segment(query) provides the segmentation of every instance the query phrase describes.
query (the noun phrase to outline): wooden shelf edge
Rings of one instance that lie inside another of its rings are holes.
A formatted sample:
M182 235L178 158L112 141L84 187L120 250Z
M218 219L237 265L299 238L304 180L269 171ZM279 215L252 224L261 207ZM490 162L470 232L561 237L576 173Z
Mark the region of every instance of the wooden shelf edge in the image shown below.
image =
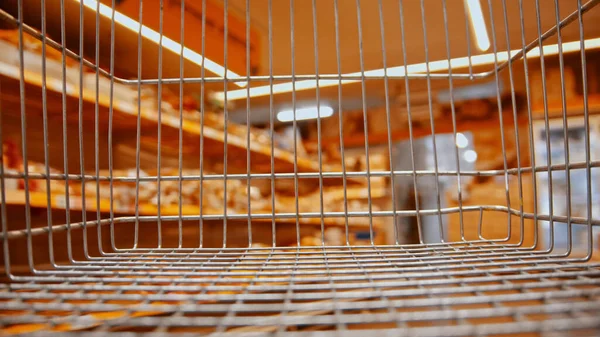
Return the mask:
M84 200L86 212L94 212L98 211L96 197L87 195L84 199L80 196L70 196L68 199L69 211L82 211ZM25 190L5 190L6 205L20 206L24 206L26 197ZM47 192L29 191L29 205L33 208L48 208L48 196ZM67 200L66 196L61 194L50 193L50 204L52 209L67 210ZM140 204L139 211L140 216L156 215L158 212L158 206L151 204ZM179 205L161 206L161 215L179 215ZM199 215L199 206L189 205L182 205L182 215ZM113 205L113 211L118 214L124 214L131 215L136 213L133 207L120 207L117 205ZM342 218L325 218L325 226L341 226L345 227L345 220ZM299 225L309 225L320 226L322 221L318 218L305 218L301 217L299 220ZM101 198L100 201L100 211L106 213L110 212L110 200ZM296 224L296 218L281 218L276 220L276 223L289 224ZM357 224L350 220L349 227L360 227L369 228L369 224L365 223ZM222 211L206 208L204 214L222 214ZM252 222L271 223L272 219L253 219ZM270 210L261 210L260 213L270 213ZM374 227L379 226L378 221L374 220Z

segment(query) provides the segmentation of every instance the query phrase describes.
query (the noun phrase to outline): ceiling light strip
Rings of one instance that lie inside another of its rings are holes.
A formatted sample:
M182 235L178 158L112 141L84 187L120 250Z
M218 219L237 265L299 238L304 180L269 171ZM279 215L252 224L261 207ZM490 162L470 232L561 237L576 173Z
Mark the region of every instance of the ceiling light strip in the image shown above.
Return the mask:
M480 0L466 0L466 4L468 11L471 28L472 33L474 34L477 46L481 51L487 51L490 47L490 41L487 30L480 2Z
M300 108L290 110L286 110L280 111L277 115L277 119L281 122L290 122L294 120L298 121L329 117L333 115L333 108L326 106L320 106L319 108L315 106Z
M98 10L99 14L110 19L114 17L114 21L124 27L136 33L141 32L142 36L157 44L161 43L161 34L158 32L144 25L141 25L141 30L139 22L115 10L114 13L112 8L106 5L99 3L95 0L82 0L85 7L94 11ZM234 78L240 78L240 75L230 70L225 69L224 67L189 48L184 46L183 49L183 57L201 67L203 60L205 69L221 77ZM162 38L162 47L178 55L181 55L182 48L181 44L163 35ZM242 88L246 86L248 82L234 82L235 85Z
M467 57L454 58L449 60L441 60L429 62L429 72L435 72L449 70L451 66L452 70L470 67L469 63L473 66L479 66L505 62L509 60L509 53L505 51L496 53L496 58L493 53L489 53ZM290 93L293 89L292 82L273 84L272 92L269 85L253 87L248 90L244 89L229 90L227 93L228 100L235 100L244 99L249 96L254 97L266 96L272 94ZM363 72L365 77L381 77L385 75L393 77L401 77L414 74L426 73L428 68L426 63L419 63L417 64L411 64L406 66L406 73L404 66L388 67L387 72L383 68ZM295 83L295 91L315 89L317 85L317 80L302 80ZM580 41L573 41L562 44L563 53L576 52L580 50ZM597 49L600 48L600 38L584 40L585 50ZM548 56L557 55L559 51L558 44L543 46L544 56ZM337 80L318 80L319 89L338 85L341 82ZM535 47L527 53L527 58L540 58L540 51L539 47ZM215 99L222 101L224 97L224 92L218 92L213 95ZM342 80L341 84L357 83L361 80ZM520 49L510 51L510 58L523 51ZM342 76L362 76L361 72L343 74Z

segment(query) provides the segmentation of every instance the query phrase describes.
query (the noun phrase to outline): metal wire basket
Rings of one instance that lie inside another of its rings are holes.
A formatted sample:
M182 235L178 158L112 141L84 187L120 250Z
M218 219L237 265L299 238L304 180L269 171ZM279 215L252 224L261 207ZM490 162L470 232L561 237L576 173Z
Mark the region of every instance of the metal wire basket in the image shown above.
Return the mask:
M3 163L0 167L3 277L0 287L0 330L2 334L255 335L349 336L366 334L440 336L600 334L600 265L597 260L599 163L594 139L600 131L595 118L589 62L598 59L598 0L444 1L318 1L226 0L220 3L222 26L214 18L214 2L169 1L14 0L0 6L4 26L17 30L0 45L7 52L0 61L1 139L16 141L2 148ZM462 130L460 103L484 83L492 90L488 102L493 112L478 121L495 134L497 165L486 168L475 165L474 136ZM340 122L325 125L326 118L316 119L315 157L302 153L300 112L307 101L316 104L317 117L332 105ZM359 111L364 139L357 148L366 159L362 166L348 163L353 130L345 129L344 116L351 109ZM497 181L501 188L497 204L484 204L468 186L474 181ZM288 105L293 134L285 147L276 135L276 111ZM373 109L383 112L383 134L368 126ZM292 209L283 211L275 194L286 188ZM255 22L264 35L265 48L252 44ZM194 91L200 102L196 108L186 107L184 96ZM390 202L378 205L375 187L379 183ZM352 209L351 197L358 187L365 202ZM375 168L371 157L384 152L385 169ZM23 162L16 168L3 158L16 152ZM210 31L222 29L223 43L216 48ZM329 145L339 148L340 159L326 158ZM577 100L570 95L571 73L576 78ZM235 56L243 59L237 71L228 68ZM551 86L551 68L558 71L558 84ZM379 94L379 106L374 107L369 91ZM193 18L200 32L184 28ZM396 137L402 115L403 143ZM339 134L331 140L323 134L332 129ZM341 201L336 209L327 205L333 199ZM254 70L255 57L266 60ZM269 196L253 196L258 187ZM263 132L249 125L266 124ZM312 187L311 199L302 196ZM141 202L151 192L151 203Z

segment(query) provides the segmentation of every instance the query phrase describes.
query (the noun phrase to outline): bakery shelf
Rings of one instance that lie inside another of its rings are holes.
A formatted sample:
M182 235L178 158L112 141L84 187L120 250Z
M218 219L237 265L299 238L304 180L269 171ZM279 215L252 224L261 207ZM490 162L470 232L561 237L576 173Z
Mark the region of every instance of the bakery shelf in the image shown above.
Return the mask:
M367 186L355 186L346 188L346 196L348 200L363 199L368 199L369 193ZM335 200L344 200L344 190L341 188L337 188L333 187L331 188L326 188L324 191L324 197L331 198ZM377 199L386 197L388 195L387 191L384 186L378 186L376 187L372 186L370 191L371 199Z
M353 200L359 200L366 201L369 196L369 192L367 186L347 186L346 191L344 195L344 189L339 187L325 187L323 190L323 201L330 201L342 203L345 197L349 202ZM388 192L384 186L371 186L371 191L370 195L372 200L384 198L388 196ZM299 203L303 204L305 200L312 204L312 203L319 204L320 196L319 190L305 195L299 195ZM293 205L295 201L295 195L278 195L277 200L286 202Z
M165 216L170 215L175 216L179 216L179 209L178 205L161 206L161 215ZM140 205L140 215L157 215L157 206L150 204ZM362 218L349 218L349 227L369 227L369 222ZM299 217L299 225L306 225L321 226L321 218L307 218ZM324 218L324 226L345 226L345 220L342 218ZM195 215L199 214L199 207L194 205L182 205L182 215ZM275 223L282 224L296 224L296 218L277 218ZM223 214L222 210L211 209L204 207L203 214L212 215ZM257 223L271 223L273 220L266 218L256 218L251 221ZM269 210L254 210L251 212L258 214L268 214L272 212ZM375 227L379 226L380 223L376 218L372 221Z
M220 130L204 124L203 130L199 122L184 119L182 125L184 144L186 148L199 146L199 137L204 136L203 156L223 161L225 137L227 136L228 162L242 166L246 166L246 156L250 151L252 171L266 173L271 172L271 147L253 142L248 148L245 137L230 133L226 135ZM18 117L20 113L20 77L19 68L12 65L0 62L1 101L3 112ZM138 111L136 103L113 99L113 132L117 141L127 139L121 135L126 134L135 140L135 131ZM95 90L84 88L81 92L84 116L84 125L93 129L94 113L97 103L103 126L107 127L108 116L111 105L110 97L105 94L99 94L97 100ZM50 127L62 128L62 103L63 81L48 76L46 80L47 111ZM28 116L42 117L42 103L42 77L38 73L24 70L26 112ZM66 106L71 124L78 124L79 99L80 88L67 81L66 86ZM158 128L158 115L154 109L142 108L140 112L141 116L141 128L144 136L156 136ZM162 139L178 139L180 121L178 117L162 113L161 118ZM294 154L277 148L273 152L275 172L292 172L294 165ZM298 157L297 162L298 172L319 172L319 164L311 159ZM325 172L336 168L324 166ZM327 181L340 179L326 179ZM195 152L200 153L198 148Z
M29 205L33 208L47 208L48 205L47 200L48 196L46 192L30 191L29 194ZM5 193L7 205L25 205L26 198L25 194L25 190L6 190ZM67 203L65 195L50 193L51 207L54 209L66 209ZM69 198L69 209L76 211L82 210L83 204L82 197L70 195ZM86 204L86 209L90 211L97 211L97 205L96 198L89 196L85 198ZM100 199L100 210L103 212L109 212L110 208L110 202L106 199Z
M25 190L5 190L6 205L21 206L25 205ZM29 191L29 205L33 208L48 208L47 200L48 196L46 192L34 191ZM64 194L50 193L50 201L52 209L59 209L63 210L67 208L67 201ZM72 211L81 211L83 208L83 197L72 194L69 198L69 209ZM157 214L157 206L149 203L142 203L139 208L139 215L143 216L148 215L152 216ZM166 205L161 207L161 215L165 216L172 215L179 215L179 205ZM95 212L98 210L95 196L87 195L85 199L86 205L85 209L89 212ZM182 205L182 215L196 215L200 214L200 210L198 206L194 205ZM323 223L327 226L345 226L344 218L325 218ZM125 207L113 204L113 212L120 214L134 214L135 211L133 207ZM320 218L300 218L298 222L302 225L309 225L320 226L321 222ZM99 203L101 212L110 212L110 203L109 199L101 198ZM275 222L285 224L295 224L296 218L278 218ZM222 214L222 210L218 210L206 207L204 207L203 214ZM365 221L358 223L351 220L349 225L353 227L367 227L370 225ZM266 222L271 223L271 219L253 219L252 222ZM270 210L266 210L256 212L268 214ZM377 219L374 219L374 225L378 225Z

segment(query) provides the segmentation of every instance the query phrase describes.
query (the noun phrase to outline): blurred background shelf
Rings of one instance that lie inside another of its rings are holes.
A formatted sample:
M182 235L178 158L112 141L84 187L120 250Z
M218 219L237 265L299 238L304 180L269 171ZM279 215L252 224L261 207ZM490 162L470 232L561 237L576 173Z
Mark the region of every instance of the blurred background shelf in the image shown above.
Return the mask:
M245 167L248 153L251 157L251 171L256 172L271 172L271 147L251 142L248 147L246 139L234 134L225 135L222 131L206 125L202 128L199 122L183 119L182 124L184 153L199 153L199 137L204 136L204 145L203 157L218 161L223 161L225 140L227 143L228 165ZM80 100L79 96L80 90L83 115L83 125L86 133L92 133L94 129L94 111L98 109L101 131L107 133L111 101L107 94L99 94L97 100L95 91L86 88L81 89L67 82L65 100L68 123L72 128L71 132L77 131L78 115ZM19 68L0 63L1 102L3 112L9 122L20 123L20 80ZM133 142L134 147L136 142L137 104L113 99L112 104L114 142ZM34 125L41 120L43 112L42 97L43 80L39 74L24 70L25 92L25 109L29 123ZM48 77L46 81L46 106L50 130L60 130L62 126L62 100L63 84L61 80ZM171 150L167 145L177 143L180 121L178 117L162 113L160 122L161 138L166 139L163 151ZM146 139L151 138L158 139L159 115L154 109L142 108L140 112L141 116L141 133ZM290 152L275 148L273 154L275 172L289 172L294 170L294 155ZM317 162L307 158L297 157L297 167L299 172L319 172L319 166ZM73 134L73 140L78 136Z
M185 216L190 215L197 215L201 213L205 215L216 215L223 214L223 211L204 206L202 213L199 206L186 204L181 206L181 214ZM31 208L38 209L48 209L48 196L47 192L29 191L29 204ZM25 206L26 202L25 190L5 190L6 204L10 206ZM50 193L50 205L52 210L67 210L67 199L64 194ZM74 212L81 212L84 208L84 198L76 195L70 195L68 199L69 211ZM152 216L157 215L158 209L157 205L146 203L141 203L139 207L139 216ZM179 205L165 205L160 208L160 214L163 216L169 216L180 215ZM98 208L97 198L89 195L85 197L85 208L86 212L96 212ZM113 205L113 213L121 215L135 215L135 208L128 206ZM321 225L321 219L312 217L299 217L299 225L317 226ZM345 222L343 218L338 218L326 217L323 222L325 226L345 226ZM99 198L100 213L109 213L111 209L110 200L107 198ZM369 223L365 219L359 218L354 219L350 218L349 226L356 227L369 227ZM276 218L275 222L278 224L295 224L297 219L293 218ZM254 218L251 222L264 223L270 223L273 221L268 218ZM270 214L272 210L253 210L253 214ZM277 210L278 213L285 212L293 213L293 210ZM373 220L375 227L378 223L377 219ZM354 197L350 191L349 199ZM237 213L230 211L232 215Z

